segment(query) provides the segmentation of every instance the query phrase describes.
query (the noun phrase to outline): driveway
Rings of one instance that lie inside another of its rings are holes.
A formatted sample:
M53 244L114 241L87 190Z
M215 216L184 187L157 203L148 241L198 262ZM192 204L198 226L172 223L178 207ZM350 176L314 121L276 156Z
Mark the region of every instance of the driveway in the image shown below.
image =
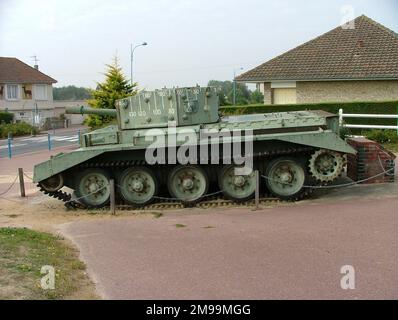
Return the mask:
M255 212L248 208L207 210L184 210L166 213L158 219L145 216L122 217L113 219L71 223L62 227L62 233L71 239L77 244L100 293L107 299L398 299L398 195L391 191L387 197L381 190L382 195L348 199L341 201L326 197L325 201L304 202L299 204L267 208ZM355 268L355 290L342 290L340 283L342 277L341 266L350 265ZM359 195L358 188L368 195L373 186L355 188Z

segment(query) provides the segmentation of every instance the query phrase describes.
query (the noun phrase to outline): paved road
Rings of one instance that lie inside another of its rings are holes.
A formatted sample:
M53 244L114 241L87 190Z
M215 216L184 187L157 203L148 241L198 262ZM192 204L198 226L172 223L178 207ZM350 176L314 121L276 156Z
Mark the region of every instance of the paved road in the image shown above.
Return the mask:
M35 152L48 150L48 138L47 134L33 137L14 138L12 142L12 156ZM77 132L70 132L66 133L52 134L50 136L51 138L52 148L56 148L79 144L78 143L78 137ZM0 140L0 158L4 158L8 157L8 149L7 140L2 139L4 140Z
M147 217L120 218L85 222L77 222L64 226L62 231L78 245L91 274L98 283L98 288L105 298L114 299L398 299L398 293L398 198L395 193L395 197L339 201L309 202L284 207L270 208L257 212L246 209L188 210L170 213L158 219ZM340 283L342 276L341 267L345 265L352 265L355 269L355 290L342 290ZM181 229L177 224L186 225Z

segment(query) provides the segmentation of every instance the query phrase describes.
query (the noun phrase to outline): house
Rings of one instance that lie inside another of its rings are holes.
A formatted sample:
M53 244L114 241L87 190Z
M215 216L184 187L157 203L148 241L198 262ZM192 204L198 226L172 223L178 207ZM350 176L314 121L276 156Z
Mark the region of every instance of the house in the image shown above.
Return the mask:
M363 15L348 24L354 26L350 28L340 26L251 70L235 78L236 82L249 83L255 83L257 87L264 95L264 104L284 104L307 103L360 101L375 101L398 100L398 34L367 17Z
M50 77L39 71L37 64L34 68L15 58L7 57L0 57L0 111L6 111L14 113L14 121L24 121L39 126L43 124L46 118L54 117L54 112L52 86L57 81Z
M53 107L54 105L54 117L58 117L58 118L65 114L65 108L70 107L79 107L83 106L87 108L89 105L87 101L88 100L54 100ZM71 125L80 125L84 123L84 120L88 118L88 115L76 114L70 114L66 115L66 119L68 119L68 124Z

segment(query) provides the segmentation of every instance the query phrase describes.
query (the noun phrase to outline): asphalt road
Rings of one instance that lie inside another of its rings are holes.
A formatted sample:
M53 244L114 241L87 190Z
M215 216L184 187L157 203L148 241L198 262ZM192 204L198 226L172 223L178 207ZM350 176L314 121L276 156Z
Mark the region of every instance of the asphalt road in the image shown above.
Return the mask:
M140 216L74 223L64 226L62 232L76 243L101 294L107 299L398 299L398 293L398 198L396 194L389 198L358 199L303 203L266 209L256 212L246 208L207 210L194 209L168 213L158 219ZM355 290L345 290L341 289L341 268L347 264L355 268Z
M48 147L48 135L44 134L33 137L29 137L13 138L11 148L12 152L12 156L21 155L29 153L49 150ZM77 131L71 132L64 132L60 133L50 134L52 149L56 148L79 144L78 143L78 136ZM8 158L8 146L7 139L2 139L4 140L0 140L0 158Z

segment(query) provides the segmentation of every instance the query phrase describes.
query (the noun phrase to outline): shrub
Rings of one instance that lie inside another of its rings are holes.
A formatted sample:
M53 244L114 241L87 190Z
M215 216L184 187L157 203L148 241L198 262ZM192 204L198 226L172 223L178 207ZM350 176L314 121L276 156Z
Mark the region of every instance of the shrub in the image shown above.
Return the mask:
M30 135L31 133L35 134L39 133L39 130L31 125L27 123L23 122L19 123L13 124L4 124L0 125L0 138L7 138L9 133L11 133L13 137L17 136Z
M397 143L398 141L398 135L397 131L391 130L377 130L376 129L366 132L364 132L364 135L369 139L377 142L382 144L387 143Z
M5 124L12 123L14 118L14 114L13 113L5 112L1 112L0 110L0 124L4 124L5 122Z

